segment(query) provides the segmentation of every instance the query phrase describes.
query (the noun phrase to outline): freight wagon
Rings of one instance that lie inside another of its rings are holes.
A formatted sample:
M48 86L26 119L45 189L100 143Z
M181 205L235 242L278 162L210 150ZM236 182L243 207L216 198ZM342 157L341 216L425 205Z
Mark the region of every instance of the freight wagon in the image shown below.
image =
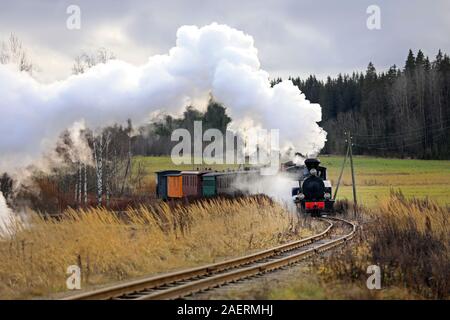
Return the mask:
M217 195L217 185L216 180L217 182L217 177L223 174L224 173L213 172L212 173L208 173L203 175L202 178L202 193L203 197L211 197Z
M201 197L202 195L202 176L207 172L193 171L183 171L181 172L182 178L182 190L183 196L188 197Z
M183 197L183 193L182 188L183 182L181 173L177 173L175 174L168 174L167 177L167 194L168 198L181 198Z
M229 195L234 196L245 193L246 186L255 182L259 175L259 172L254 170L248 171L207 172L197 171L172 171L168 170L159 172L157 174L158 183L157 194L161 199L166 200L172 198L180 198L187 197L191 198L208 197L219 195ZM167 184L167 191L163 188ZM239 186L243 187L242 190Z
M168 187L168 177L166 176L173 174L178 174L181 172L178 170L163 170L165 171L160 171L156 172L157 177L156 194L157 197L166 200L168 197L167 191Z
M164 200L171 198L196 197L202 197L202 176L207 172L193 171L178 171L170 172L164 171L157 174L158 181L157 185L167 185L167 198L160 197ZM164 190L158 191L158 196L163 193ZM167 183L163 182L166 178Z

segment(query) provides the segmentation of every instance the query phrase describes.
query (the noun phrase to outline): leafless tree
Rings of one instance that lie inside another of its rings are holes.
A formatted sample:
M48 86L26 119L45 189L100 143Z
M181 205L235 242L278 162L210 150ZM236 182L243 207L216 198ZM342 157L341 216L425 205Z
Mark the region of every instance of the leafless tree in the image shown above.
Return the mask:
M106 157L109 146L111 142L111 135L108 131L107 134L103 133L96 139L94 139L93 146L95 169L97 180L97 202L100 207L103 202L103 188L106 192L107 204L109 204L110 190L109 183L110 185L109 176L109 168Z
M32 74L35 67L31 60L28 56L27 52L23 46L22 42L20 40L16 35L12 33L7 41L0 42L0 64L13 64L17 66L19 71L23 71Z
M73 74L79 74L83 73L90 68L98 64L105 63L110 60L115 59L115 54L105 48L99 48L95 54L83 53L76 57L72 69Z
M130 174L130 182L133 186L137 187L138 190L142 190L143 185L142 183L143 179L148 175L147 171L144 166L140 161L136 163L136 169L134 174Z
M88 202L88 190L87 173L87 166L85 162L84 164L84 205L87 206Z

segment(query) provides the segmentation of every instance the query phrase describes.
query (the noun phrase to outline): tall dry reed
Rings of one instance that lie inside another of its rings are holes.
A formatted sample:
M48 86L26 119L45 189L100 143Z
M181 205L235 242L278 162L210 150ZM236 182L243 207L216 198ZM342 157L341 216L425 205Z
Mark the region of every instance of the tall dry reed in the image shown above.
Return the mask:
M185 206L162 203L154 207L142 206L136 209L130 209L125 213L119 214L100 208L93 208L79 211L69 210L59 219L51 219L36 215L28 219L27 227L16 226L13 236L0 240L0 297L6 298L28 297L38 295L47 295L53 292L65 290L66 270L69 265L80 265L82 272L82 286L86 286L124 279L146 274L158 273L215 261L268 247L300 237L308 235L312 232L298 227L298 221L281 206L264 197L254 197L237 199L216 199L201 201Z
M366 270L369 265L379 265L382 272L382 288L397 287L402 288L410 292L412 297L419 297L435 299L450 299L450 227L449 223L450 213L449 208L442 207L429 200L406 199L400 191L391 191L390 200L380 203L379 208L364 217L370 219L364 226L356 245L348 248L342 253L336 253L321 266L322 274L333 279L351 280L364 285L368 276Z

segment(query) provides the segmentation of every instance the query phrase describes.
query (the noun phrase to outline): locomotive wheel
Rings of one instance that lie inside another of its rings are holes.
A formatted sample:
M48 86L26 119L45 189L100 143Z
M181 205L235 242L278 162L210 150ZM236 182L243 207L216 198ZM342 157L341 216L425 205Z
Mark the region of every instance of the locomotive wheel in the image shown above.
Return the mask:
M317 209L312 211L311 212L311 216L314 217L320 217L321 215L321 211Z

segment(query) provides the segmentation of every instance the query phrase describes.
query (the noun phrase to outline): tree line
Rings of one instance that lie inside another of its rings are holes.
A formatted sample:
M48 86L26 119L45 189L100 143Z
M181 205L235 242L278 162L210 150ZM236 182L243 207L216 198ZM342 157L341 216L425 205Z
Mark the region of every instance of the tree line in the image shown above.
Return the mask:
M344 153L345 147L346 131L351 131L355 154L395 157L409 157L427 159L450 159L450 153L450 74L450 58L440 50L432 62L420 49L415 55L410 49L404 66L400 68L394 65L384 72L377 72L373 64L369 63L365 73L340 74L334 78L329 77L324 81L318 80L314 75L304 79L289 77L305 95L309 101L321 104L323 115L321 125L328 133L326 145L322 153ZM278 83L282 79L275 79L272 84Z

